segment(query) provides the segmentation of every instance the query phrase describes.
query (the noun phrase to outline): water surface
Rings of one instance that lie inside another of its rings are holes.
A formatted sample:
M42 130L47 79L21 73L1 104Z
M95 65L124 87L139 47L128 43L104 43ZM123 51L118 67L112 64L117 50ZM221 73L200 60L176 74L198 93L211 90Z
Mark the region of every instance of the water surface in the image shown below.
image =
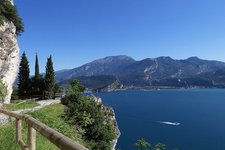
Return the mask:
M134 150L135 148L133 145L137 139L144 138L152 144L159 142L166 144L169 149L175 148L179 148L179 150L221 150L225 149L225 89L196 89L194 90L171 90L149 91L124 91L105 93L97 93L96 96L102 97L104 103L113 107L114 108L121 133L117 146L123 150ZM180 125L174 125L162 123L163 122L180 123Z

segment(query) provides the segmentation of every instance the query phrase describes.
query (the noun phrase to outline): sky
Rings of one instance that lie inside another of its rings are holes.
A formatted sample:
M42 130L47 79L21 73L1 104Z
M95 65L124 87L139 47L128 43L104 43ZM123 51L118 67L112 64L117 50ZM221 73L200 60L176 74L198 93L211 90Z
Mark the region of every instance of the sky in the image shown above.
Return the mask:
M55 70L68 69L77 67L96 59L108 56L123 55L127 55L139 60L146 58L153 58L161 56L169 56L176 59L184 59L194 55L204 59L225 61L225 0L219 0L214 1L210 0L68 0L64 1L60 0L14 0L20 15L23 19L25 26L25 32L18 39L21 52L25 51L30 62L31 74L34 73L35 54L38 53L41 73L45 71L46 58L52 54Z

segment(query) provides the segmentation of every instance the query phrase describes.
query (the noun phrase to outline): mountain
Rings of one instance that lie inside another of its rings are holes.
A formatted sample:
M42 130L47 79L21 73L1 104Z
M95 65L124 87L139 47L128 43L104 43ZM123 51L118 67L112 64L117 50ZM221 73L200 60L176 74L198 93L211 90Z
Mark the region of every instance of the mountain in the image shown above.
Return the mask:
M134 87L156 87L160 86L179 87L186 87L199 86L208 87L219 86L221 87L225 85L225 62L216 61L204 60L197 57L191 57L187 59L179 60L174 59L167 57L148 58L138 61L128 56L122 55L118 56L111 56L96 60L86 64L80 67L68 70L63 70L56 72L56 80L60 83L68 83L71 79L78 78L84 83L88 80L88 84L84 84L85 87L93 81L92 88L97 79L98 83L102 83L97 87L109 85L115 82L127 87L133 86ZM107 83L103 81L107 79ZM217 74L220 73L220 75Z
M84 76L88 76L107 75L118 75L119 72L128 66L135 62L136 61L132 58L127 56L121 55L119 56L111 56L96 60L86 64L74 69L69 70L65 70L57 71L56 74L56 80L59 81L67 80L75 77Z

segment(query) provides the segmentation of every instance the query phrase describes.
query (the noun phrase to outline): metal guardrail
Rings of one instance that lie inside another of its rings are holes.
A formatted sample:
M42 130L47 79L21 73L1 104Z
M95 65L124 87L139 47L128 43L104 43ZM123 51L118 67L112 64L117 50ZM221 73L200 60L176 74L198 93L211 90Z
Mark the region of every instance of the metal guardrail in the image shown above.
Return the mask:
M75 142L69 138L60 133L56 131L44 124L38 121L32 117L28 115L25 115L19 114L9 111L2 109L0 109L0 113L2 113L8 116L12 117L16 119L16 138L17 142L22 150L36 150L36 131L46 138L55 145L62 150L89 150L78 143L76 142ZM22 139L22 121L24 121L28 124L27 143L27 145Z

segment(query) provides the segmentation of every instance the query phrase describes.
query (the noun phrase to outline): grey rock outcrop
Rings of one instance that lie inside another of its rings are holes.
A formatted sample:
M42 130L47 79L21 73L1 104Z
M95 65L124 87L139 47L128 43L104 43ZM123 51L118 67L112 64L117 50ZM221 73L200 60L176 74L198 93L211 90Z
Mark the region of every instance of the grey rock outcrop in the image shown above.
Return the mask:
M12 22L4 22L4 24L0 26L0 78L7 88L7 95L4 100L4 103L10 103L11 96L13 88L12 88L16 78L19 64L19 49L17 41L16 28Z
M102 103L102 110L104 113L104 117L105 123L110 124L112 125L116 136L114 140L112 141L111 142L111 150L115 150L116 148L117 141L119 138L121 134L120 132L116 118L116 116L113 108L108 106L103 105L102 101L103 100L99 97L95 97L97 96L92 95L94 101L99 105L101 105Z

